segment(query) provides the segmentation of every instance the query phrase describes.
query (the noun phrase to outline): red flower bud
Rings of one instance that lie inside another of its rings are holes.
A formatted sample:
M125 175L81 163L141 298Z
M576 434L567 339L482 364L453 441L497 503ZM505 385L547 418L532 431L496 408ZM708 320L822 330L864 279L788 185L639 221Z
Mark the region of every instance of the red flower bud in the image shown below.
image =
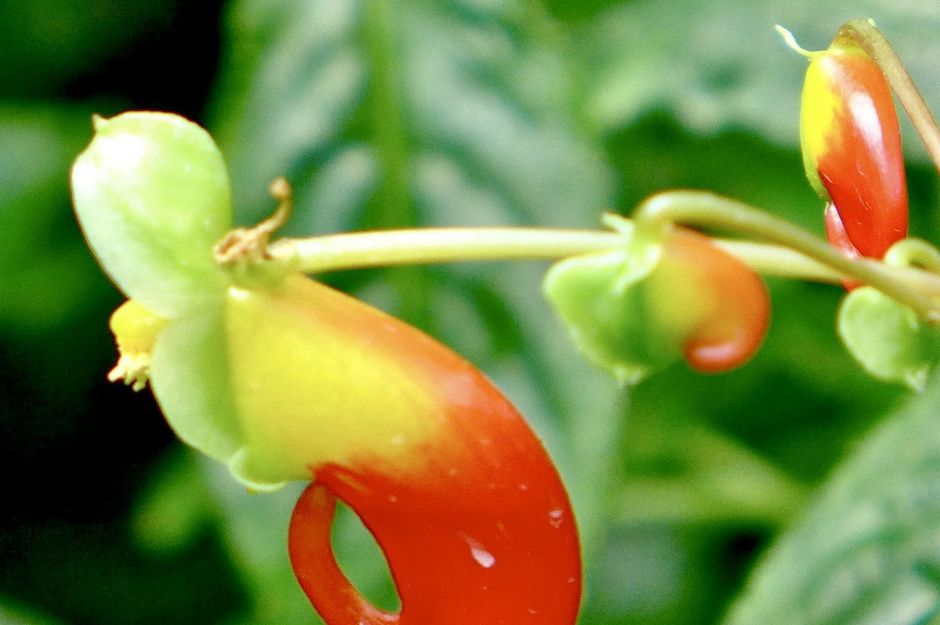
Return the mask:
M708 237L690 230L676 228L667 241L662 262L694 275L701 286L701 293L710 300L696 326L686 339L683 348L685 359L696 370L711 373L721 372L736 368L750 359L760 346L768 328L770 317L770 305L766 287L758 275L740 261L714 245Z
M803 89L801 120L801 139L807 176L820 195L834 206L836 214L827 217L827 234L835 246L848 252L848 242L862 256L880 259L891 245L907 236L908 212L904 166L899 128L890 90L881 69L867 53L847 38L837 37L827 51L806 54L811 58ZM842 228L834 224L837 216Z
M761 278L747 266L711 242L707 236L675 226L662 238L658 233L646 240L634 238L632 246L569 258L558 263L548 272L543 288L580 349L592 361L611 372L620 381L631 384L682 358L699 371L712 373L730 370L745 363L758 349L769 325L769 298ZM632 237L645 236L631 232Z

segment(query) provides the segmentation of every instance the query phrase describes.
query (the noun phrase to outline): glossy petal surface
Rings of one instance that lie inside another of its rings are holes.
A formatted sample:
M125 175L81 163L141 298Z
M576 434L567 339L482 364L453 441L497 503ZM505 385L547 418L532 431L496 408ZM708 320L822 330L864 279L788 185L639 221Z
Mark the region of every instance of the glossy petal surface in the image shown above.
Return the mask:
M801 121L801 137L807 174L816 190L835 206L849 240L861 255L880 259L892 244L906 236L908 215L905 175L899 128L891 93L880 69L869 56L849 42L837 40L827 51L817 54L810 63L803 89Z

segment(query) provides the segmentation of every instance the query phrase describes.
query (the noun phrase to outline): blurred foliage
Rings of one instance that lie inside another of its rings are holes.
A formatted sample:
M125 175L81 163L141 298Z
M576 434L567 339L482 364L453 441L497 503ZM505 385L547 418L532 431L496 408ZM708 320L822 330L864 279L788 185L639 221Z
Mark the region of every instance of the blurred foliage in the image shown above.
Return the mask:
M935 547L940 537L940 447L936 436L937 406L940 401L940 386L935 378L929 389L872 434L824 487L820 497L801 523L788 532L759 569L746 595L738 602L727 621L731 625L763 623L812 625L818 623L879 623L908 624L935 623L940 611L940 561Z
M778 42L772 23L790 26L806 46L822 48L844 20L871 13L896 46L930 101L940 106L938 8L926 2L699 2L694 7L664 0L446 0L246 0L230 3L35 0L26 4L0 3L0 298L0 468L8 478L0 530L0 623L298 625L316 622L286 563L285 532L296 491L250 496L217 467L186 452L171 438L151 398L103 382L113 354L106 318L119 299L86 251L68 205L67 166L91 135L90 115L136 108L173 110L202 122L219 138L232 172L239 223L254 222L273 208L265 187L278 174L295 184L297 207L288 232L309 234L369 227L505 224L592 227L603 210L629 211L645 195L667 187L700 187L741 198L821 233L821 207L803 179L796 129L803 61ZM751 364L732 374L709 378L674 366L626 395L578 356L538 293L543 263L349 272L326 279L423 327L480 365L530 418L560 465L576 506L586 549L588 584L582 624L717 624L744 588L727 623L925 623L937 613L935 467L936 382L907 409L904 390L869 379L841 348L833 330L839 289L772 280L775 318L764 348ZM336 527L337 550L349 575L378 604L394 608L395 598L381 555L354 515L345 512ZM915 141L909 140L913 231L929 238L938 226L936 181ZM817 489L841 459L848 457L832 482Z

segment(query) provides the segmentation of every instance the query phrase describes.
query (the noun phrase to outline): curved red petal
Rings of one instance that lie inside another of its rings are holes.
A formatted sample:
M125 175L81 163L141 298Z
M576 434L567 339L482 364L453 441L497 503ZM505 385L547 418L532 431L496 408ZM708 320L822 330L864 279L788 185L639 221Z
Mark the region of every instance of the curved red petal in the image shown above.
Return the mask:
M329 625L399 622L403 625L478 625L492 623L570 625L576 621L581 591L581 561L575 521L565 489L543 446L513 406L478 370L444 346L406 324L322 286L317 295L322 305L308 311L320 323L333 324L339 332L355 331L360 341L379 346L430 386L443 403L425 418L441 422L436 434L413 444L410 462L391 461L372 446L352 461L310 467L316 481L300 499L291 524L289 548L299 582ZM329 544L330 497L339 498L356 511L385 554L403 606L399 615L385 614L360 597L336 567Z
M846 256L853 259L863 256L854 245L850 239L847 233L837 210L833 204L828 203L825 212L825 223L827 238L832 245L841 251ZM842 282L847 290L853 290L862 284L856 281L847 280Z
M688 230L676 229L667 243L665 258L686 265L688 271L697 273L704 290L713 300L713 304L684 345L684 357L695 370L710 373L724 372L740 366L750 359L761 345L770 322L770 303L766 287L758 275L740 261L712 244L708 237Z

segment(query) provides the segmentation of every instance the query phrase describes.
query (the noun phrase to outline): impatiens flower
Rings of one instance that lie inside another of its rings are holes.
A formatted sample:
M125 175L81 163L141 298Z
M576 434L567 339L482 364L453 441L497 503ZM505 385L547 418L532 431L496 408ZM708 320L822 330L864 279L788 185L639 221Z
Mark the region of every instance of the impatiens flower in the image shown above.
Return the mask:
M74 165L72 182L76 211L91 247L118 286L133 299L116 313L112 323L125 365L114 372L139 387L147 378L169 423L184 441L227 465L238 479L256 490L270 489L290 480L312 481L297 504L290 526L289 551L297 577L318 611L330 625L388 624L417 625L545 624L570 625L576 620L581 590L581 565L575 521L562 481L540 442L514 407L476 368L427 335L363 303L293 272L225 272L214 260L213 247L231 229L228 184L222 159L207 133L179 117L157 113L131 113L98 122L94 140ZM337 498L356 511L384 551L402 603L401 613L387 614L370 605L340 572L331 548L330 529Z

